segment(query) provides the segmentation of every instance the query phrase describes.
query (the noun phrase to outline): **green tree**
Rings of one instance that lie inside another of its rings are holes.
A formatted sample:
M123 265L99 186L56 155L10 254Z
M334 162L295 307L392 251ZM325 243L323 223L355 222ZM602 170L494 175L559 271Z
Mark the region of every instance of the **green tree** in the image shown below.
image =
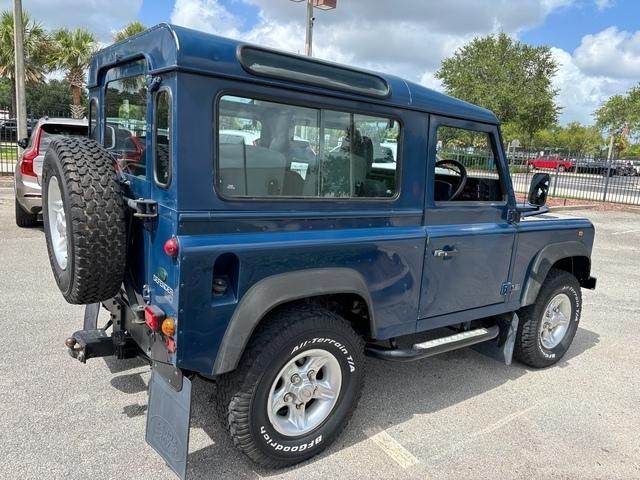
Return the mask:
M133 21L128 24L121 30L120 30L113 35L113 41L118 42L135 35L141 33L147 29L145 25L138 21Z
M452 57L444 59L436 75L441 81L449 94L492 110L503 123L513 124L512 131L518 131L524 138L527 143L531 142L536 131L555 125L559 109L555 103L556 90L552 86L552 79L558 67L548 46L531 46L515 40L503 33L474 39L455 53Z
M633 148L634 143L629 140L637 137L640 133L640 85L631 88L625 95L615 95L611 97L595 111L596 124L610 139L613 143L614 148L611 154L613 155L614 151L621 152Z
M31 20L28 12L23 12L25 72L26 81L31 84L44 82L45 74L50 71L52 66L50 61L52 50L51 38L41 24ZM12 11L5 10L0 13L0 77L8 80L10 84L11 100L10 98L11 114L15 114L16 109L15 88L14 19Z
M72 102L72 98L68 81L65 79L60 80L52 79L45 83L34 85L27 89L26 96L27 112L32 115L38 116L47 114L55 116L59 115L68 110L69 106ZM81 105L87 105L86 95L83 89L82 94Z
M66 79L69 84L72 97L71 113L74 118L81 118L84 113L84 108L81 104L82 93L85 82L86 72L92 56L96 49L97 44L93 33L83 28L78 28L74 30L63 29L59 30L54 33L55 48L55 63L57 68L65 72Z

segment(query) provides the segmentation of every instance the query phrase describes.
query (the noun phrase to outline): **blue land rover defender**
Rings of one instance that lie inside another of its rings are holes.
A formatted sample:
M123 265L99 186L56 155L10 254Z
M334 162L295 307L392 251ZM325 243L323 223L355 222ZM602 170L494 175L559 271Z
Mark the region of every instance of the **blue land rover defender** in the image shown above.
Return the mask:
M82 361L101 356L142 357L151 364L146 438L181 478L186 472L192 379L196 374L217 383L216 408L238 448L259 464L277 468L306 460L330 445L349 421L363 387L365 354L391 361L412 361L473 344L510 364L512 356L531 367L548 367L563 357L576 333L582 307L581 288L595 288L590 259L595 230L588 220L551 214L544 206L550 179L547 174L534 174L528 199L518 201L512 186L497 117L489 111L401 79L251 45L165 24L98 51L92 61L88 79L90 138L62 138L51 143L44 163L43 196L47 247L56 282L67 302L86 305L84 327L65 342L72 356ZM107 324L98 326L98 312L105 308L110 314Z

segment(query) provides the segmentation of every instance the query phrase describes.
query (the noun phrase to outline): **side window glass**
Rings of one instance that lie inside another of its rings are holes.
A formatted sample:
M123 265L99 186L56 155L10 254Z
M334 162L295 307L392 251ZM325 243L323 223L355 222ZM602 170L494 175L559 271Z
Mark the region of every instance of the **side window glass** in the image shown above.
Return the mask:
M345 112L288 105L247 98L224 96L219 103L218 122L218 148L217 181L219 190L224 196L239 197L255 197L368 198L391 198L396 194L398 123L390 119Z
M96 131L97 123L97 116L98 106L96 98L92 98L89 104L89 138L96 140L97 138L97 129Z
M108 82L105 98L105 112L106 122L104 147L112 151L120 168L123 172L142 177L146 177L146 161L144 151L146 135L147 88L143 74Z
M162 186L166 186L170 183L171 173L171 135L170 131L171 125L171 98L168 90L160 90L156 96L155 109L154 136L153 140L154 152L154 161L155 181Z
M456 201L499 202L504 200L505 196L494 149L490 135L484 132L440 125L437 129L435 172L435 180L433 188L435 201Z

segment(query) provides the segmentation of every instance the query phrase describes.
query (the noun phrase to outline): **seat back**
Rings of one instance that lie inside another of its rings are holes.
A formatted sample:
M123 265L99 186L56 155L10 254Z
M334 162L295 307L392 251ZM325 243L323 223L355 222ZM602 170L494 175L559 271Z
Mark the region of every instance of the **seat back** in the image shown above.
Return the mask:
M265 196L281 195L284 182L287 163L286 157L282 153L263 147L240 144L221 144L219 148L219 160L218 165L221 191L230 195Z

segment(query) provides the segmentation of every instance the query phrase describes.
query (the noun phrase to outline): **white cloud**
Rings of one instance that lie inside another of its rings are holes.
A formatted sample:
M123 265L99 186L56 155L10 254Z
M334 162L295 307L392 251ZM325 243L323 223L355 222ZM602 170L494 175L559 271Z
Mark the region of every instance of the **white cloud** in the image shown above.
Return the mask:
M557 100L558 105L562 107L561 123L567 123L573 121L579 121L583 123L593 123L592 114L601 104L605 100L612 95L627 91L635 82L631 80L618 79L602 75L592 76L585 73L576 62L575 58L570 53L558 48L552 48L553 56L560 66L554 81L554 88L558 89L559 93Z
M594 2L596 6L597 9L601 11L611 7L613 5L614 1L615 0L595 0Z
M576 64L586 73L592 75L602 75L617 78L640 79L640 31L632 32L621 31L614 27L610 27L596 34L587 35L583 37L580 45L574 53Z
M444 57L449 56L475 36L503 31L515 36L542 23L547 15L559 9L585 4L575 0L452 0L442 1L407 0L392 2L385 0L350 1L342 0L335 11L315 11L314 53L317 57L398 75L435 89L441 89L441 83L434 75ZM559 90L558 102L563 108L561 122L576 121L592 123L592 113L602 101L612 94L624 92L640 77L640 33L631 34L611 28L594 35L586 35L573 55L556 47L552 53L561 65L553 85ZM276 48L301 53L304 48L305 6L284 0L235 0L259 7L259 19L256 25L244 30L242 19L235 17L216 0L177 0L170 20L175 23ZM588 0L599 8L608 8L612 2L605 0Z
M23 9L30 13L31 18L43 24L46 28L53 29L66 27L71 28L84 27L95 33L98 40L102 42L110 42L113 32L121 28L127 23L137 18L139 12L142 5L142 0L23 0ZM13 10L13 0L0 0L0 10Z
M171 17L172 23L188 26L195 29L229 37L239 37L241 34L239 28L241 24L240 20L231 14L221 5L215 0L176 0Z

